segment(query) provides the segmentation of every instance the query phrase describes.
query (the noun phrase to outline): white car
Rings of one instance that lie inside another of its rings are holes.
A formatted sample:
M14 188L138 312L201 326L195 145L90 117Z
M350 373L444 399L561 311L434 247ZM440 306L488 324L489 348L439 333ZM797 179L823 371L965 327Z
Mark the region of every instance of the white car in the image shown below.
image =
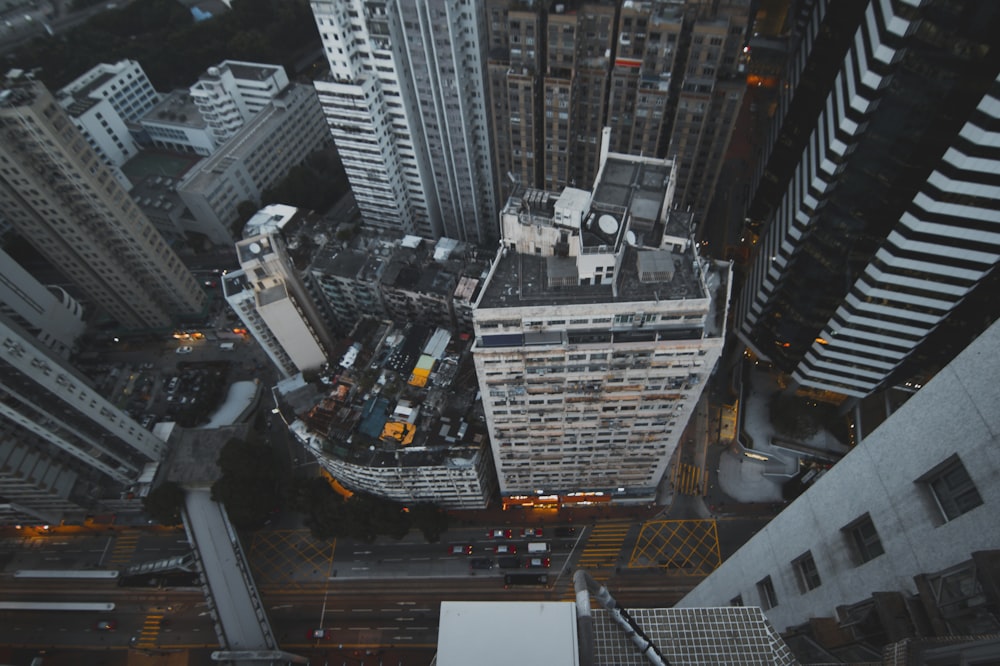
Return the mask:
M189 346L181 346L176 349L174 353L181 354L188 354L193 351L193 347Z

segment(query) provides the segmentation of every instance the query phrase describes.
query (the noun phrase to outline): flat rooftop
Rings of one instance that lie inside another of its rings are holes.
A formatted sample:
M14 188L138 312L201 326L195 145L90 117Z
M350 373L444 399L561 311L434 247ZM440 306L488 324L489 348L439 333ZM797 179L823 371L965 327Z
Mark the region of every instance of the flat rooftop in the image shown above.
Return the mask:
M479 309L492 308L545 306L598 303L708 298L695 271L696 261L692 249L682 252L663 250L643 250L631 246L626 247L621 267L616 277L618 295L614 294L611 285L573 285L564 286L553 284L554 277L567 271L574 262L572 258L546 257L527 255L511 251L502 256L479 302ZM674 266L671 277L652 281L641 281L638 272L640 252L656 252L658 263L667 261Z
M300 419L300 436L310 436L314 441L313 447L325 454L363 467L468 466L482 450L487 436L481 418L481 403L474 401L478 389L471 355L464 352L469 342L437 333L431 328L414 325L401 329L386 321L367 319L357 325L351 338L341 342L333 357L342 360L354 355L348 367L331 364L336 373L327 377L322 390L316 391L316 385L280 387L282 405L287 420ZM428 369L425 382L415 378L420 371L419 365ZM436 347L437 362L430 361L431 347ZM442 346L443 340L450 340L451 344ZM357 352L348 352L353 345Z

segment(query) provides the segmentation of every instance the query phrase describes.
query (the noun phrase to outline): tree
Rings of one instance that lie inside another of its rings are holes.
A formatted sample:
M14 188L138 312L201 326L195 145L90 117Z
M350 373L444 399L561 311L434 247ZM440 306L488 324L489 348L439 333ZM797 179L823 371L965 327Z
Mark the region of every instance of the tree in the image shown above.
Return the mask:
M272 510L278 505L279 496L277 462L270 446L262 441L230 439L222 448L218 460L223 475L212 485L212 499L223 503L233 524L239 527L254 528L263 524Z
M770 405L770 415L771 423L780 434L795 440L801 441L808 440L820 430L820 415L816 410L816 406L805 399L792 395L775 395Z
M449 526L449 515L440 507L431 503L419 503L410 508L409 515L413 526L420 529L428 543L435 543L439 541L442 534L446 532Z
M176 482L166 481L150 491L148 495L142 499L144 509L151 519L162 525L169 526L177 525L182 522L181 513L184 504L185 492Z

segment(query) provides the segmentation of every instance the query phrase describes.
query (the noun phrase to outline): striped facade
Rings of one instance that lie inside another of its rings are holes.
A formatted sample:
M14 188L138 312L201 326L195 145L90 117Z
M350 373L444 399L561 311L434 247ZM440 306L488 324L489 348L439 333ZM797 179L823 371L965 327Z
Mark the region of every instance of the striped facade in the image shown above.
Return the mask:
M783 195L772 213L737 311L738 334L758 355L773 361L801 384L861 398L887 382L982 280L1000 258L1000 190L994 173L1000 157L997 123L1000 112L997 56L989 52L989 31L998 28L1000 11L989 3L978 3L975 12L937 2L873 0L862 9L839 66L827 89L793 169L789 169ZM808 51L832 7L816 1L791 68L791 83L815 85L812 79L799 79L813 60L829 56ZM779 108L787 113L794 103L794 92ZM769 163L772 175L781 169Z

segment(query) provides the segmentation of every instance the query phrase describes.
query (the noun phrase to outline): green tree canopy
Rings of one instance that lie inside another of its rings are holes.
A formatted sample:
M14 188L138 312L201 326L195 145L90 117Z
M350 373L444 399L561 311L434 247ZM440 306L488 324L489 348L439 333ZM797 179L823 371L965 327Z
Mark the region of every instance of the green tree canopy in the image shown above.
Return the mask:
M421 519L419 524L413 518L413 511L409 512L399 503L362 493L356 493L346 500L333 490L324 478L313 478L299 482L293 500L294 509L306 514L305 521L316 538L324 539L346 537L370 542L383 535L398 539L404 537L413 525L419 526L430 541L436 541L447 527L447 516L435 505L421 505L416 515Z
M179 525L182 521L182 508L184 504L185 492L176 482L166 481L150 491L148 495L142 499L144 509L151 519L162 525L168 526Z
M418 503L410 508L409 515L413 525L420 530L429 543L435 543L439 541L442 534L446 532L449 526L449 515L440 507L431 503Z
M259 527L266 521L269 514L279 503L279 473L274 453L270 445L262 441L230 439L222 448L218 460L223 475L212 485L212 499L223 503L231 521L238 527L249 528Z

